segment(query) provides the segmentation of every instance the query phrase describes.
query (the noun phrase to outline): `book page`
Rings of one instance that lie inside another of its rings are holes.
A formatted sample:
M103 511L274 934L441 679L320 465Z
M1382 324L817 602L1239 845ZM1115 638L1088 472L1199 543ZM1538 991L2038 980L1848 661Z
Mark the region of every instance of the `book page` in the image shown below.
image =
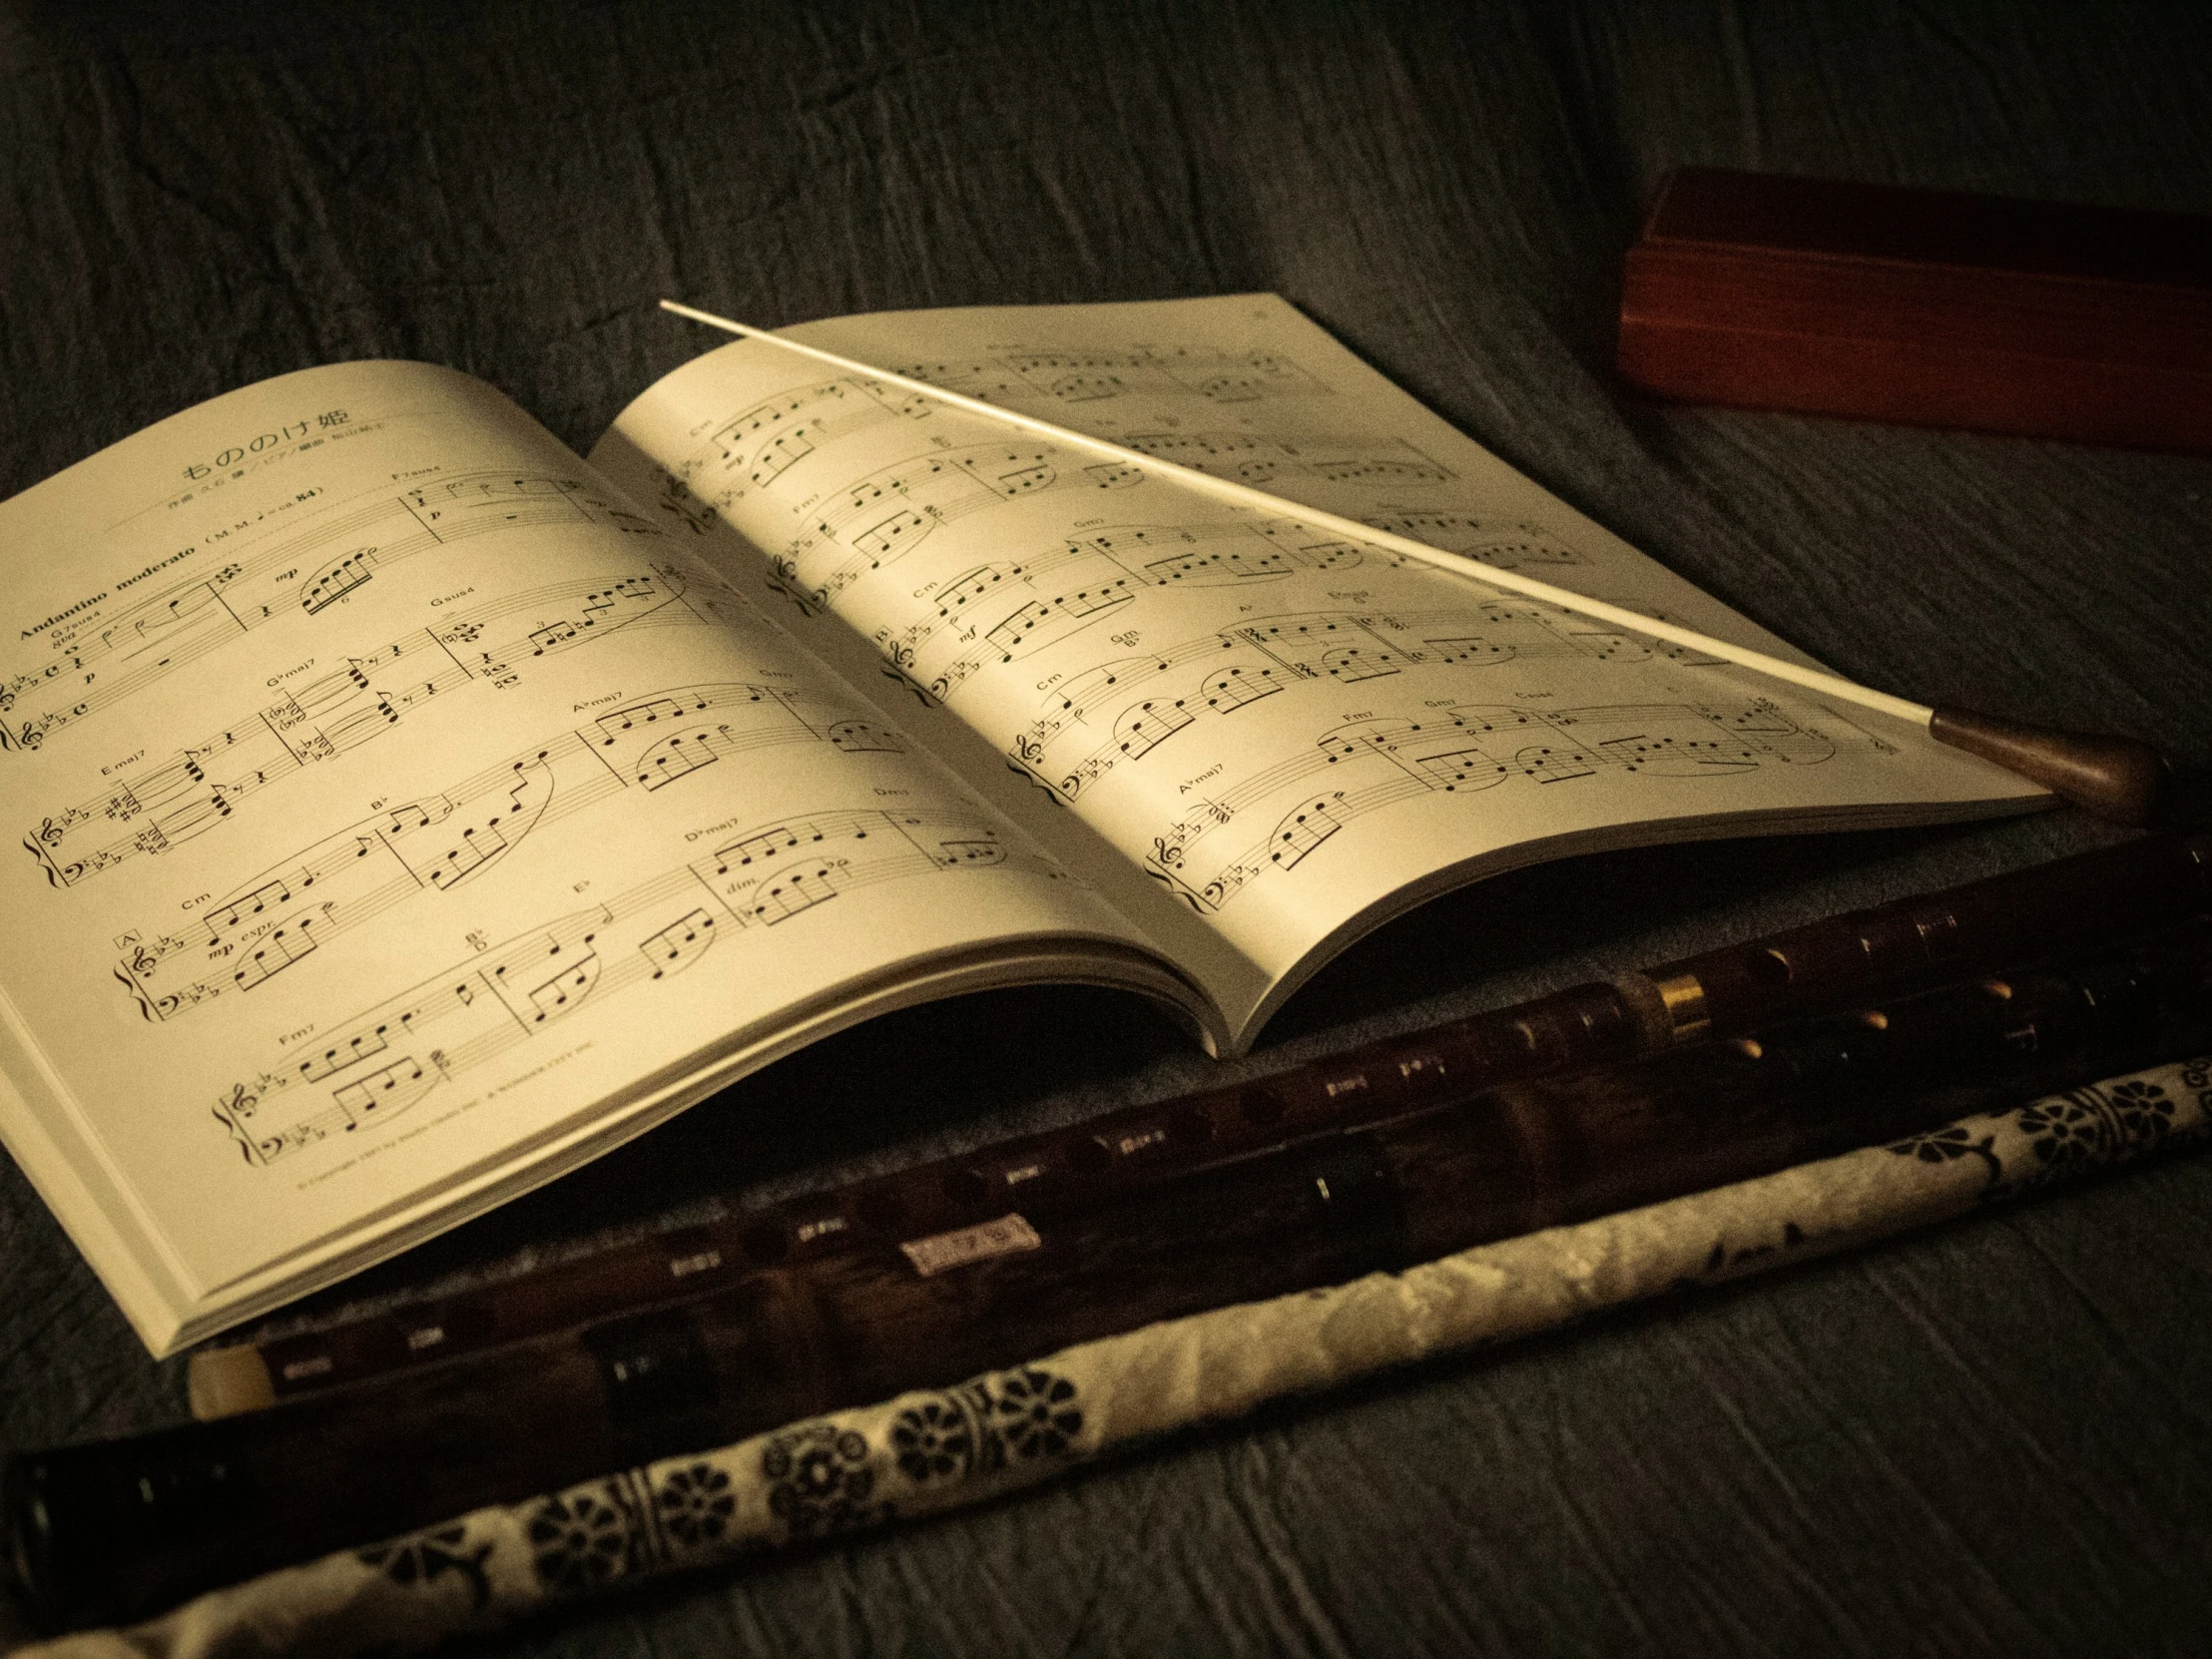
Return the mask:
M954 989L1057 961L1067 975L1179 992L1132 927L761 617L754 607L494 390L450 370L384 361L311 370L243 390L161 423L0 507L0 762L12 848L0 867L0 1000L9 1144L92 1255L157 1347L159 1315L276 1280L471 1194L481 1201L562 1157L911 986Z
M658 462L663 515L716 514L759 550L754 583L799 612L824 611L871 647L914 697L942 705L994 753L1259 968L1267 986L1233 1014L1247 1035L1318 960L1366 927L1446 886L1534 859L1613 845L1729 833L1924 822L2042 805L2043 793L1892 719L1826 703L1719 661L1482 585L1480 563L1507 568L1801 662L1810 660L1611 536L1401 394L1277 297L1248 295L1192 301L890 313L805 325L793 334L847 355L1282 494L1284 512L1261 514L1175 479L749 342L723 347L668 377L624 414L611 438ZM1466 575L1308 527L1295 504L1320 506L1469 556Z

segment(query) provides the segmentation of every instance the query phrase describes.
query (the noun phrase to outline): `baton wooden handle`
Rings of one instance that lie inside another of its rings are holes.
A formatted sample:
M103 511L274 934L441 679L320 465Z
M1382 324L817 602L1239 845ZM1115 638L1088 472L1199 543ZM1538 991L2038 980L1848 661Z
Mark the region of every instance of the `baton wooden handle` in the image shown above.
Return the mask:
M1937 707L1929 718L1929 734L1937 741L2012 771L2109 822L2140 828L2156 822L2172 794L2173 770L2152 746L2126 737L2061 732L1954 708Z

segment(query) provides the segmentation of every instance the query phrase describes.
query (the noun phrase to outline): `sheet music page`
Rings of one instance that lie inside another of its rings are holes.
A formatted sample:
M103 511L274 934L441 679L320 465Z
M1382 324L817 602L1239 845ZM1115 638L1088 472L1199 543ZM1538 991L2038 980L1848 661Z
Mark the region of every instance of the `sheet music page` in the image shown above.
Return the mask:
M1230 504L1177 481L750 341L719 348L666 378L628 410L596 454L622 449L657 464L638 485L667 520L721 518L758 551L750 586L841 622L919 697L938 704L1259 969L1265 988L1231 1014L1249 1031L1326 952L1387 914L1468 877L1575 850L1713 834L1930 821L2039 806L2043 794L1911 728L1301 523ZM807 324L791 333L835 351L1772 653L1811 661L1576 513L1402 394L1278 297L1247 295L1195 300L885 313Z
M229 395L147 430L0 507L0 759L9 829L0 871L0 1004L11 1093L0 1126L78 1236L139 1232L165 1243L146 1280L172 1305L204 1297L442 1191L477 1184L605 1126L600 1105L667 1105L691 1057L823 1021L854 982L996 946L1034 954L1088 939L1107 960L1141 948L1130 926L817 665L670 535L492 389L447 369L378 361L306 371Z

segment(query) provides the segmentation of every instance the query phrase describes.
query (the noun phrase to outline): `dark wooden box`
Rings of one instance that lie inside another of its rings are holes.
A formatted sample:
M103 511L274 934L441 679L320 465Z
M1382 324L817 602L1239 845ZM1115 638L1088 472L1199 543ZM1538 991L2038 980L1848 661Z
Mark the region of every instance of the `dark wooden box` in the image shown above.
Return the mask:
M1701 169L1671 174L1625 267L1618 365L1630 385L1673 399L2170 449L2212 451L2212 219Z

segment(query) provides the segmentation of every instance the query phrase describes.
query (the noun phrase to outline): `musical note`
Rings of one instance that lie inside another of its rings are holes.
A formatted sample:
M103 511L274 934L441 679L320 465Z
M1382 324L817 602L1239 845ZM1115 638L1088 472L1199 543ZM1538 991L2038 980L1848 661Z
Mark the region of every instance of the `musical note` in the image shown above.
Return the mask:
M232 542L240 555L219 568L152 591L111 612L99 609L49 632L54 654L46 664L0 681L0 752L35 750L61 731L142 693L164 677L285 617L327 617L340 600L401 560L460 537L560 518L626 535L662 533L595 486L570 479L471 474L395 494L387 489L296 504Z
M369 582L375 573L375 548L363 547L354 550L326 567L303 588L300 598L303 611L309 615L317 614Z
M749 684L724 683L686 688L641 700L598 718L596 724L607 746L611 746L624 734L645 726L684 720L710 710L746 704L791 707L796 694Z
M1218 402L1245 402L1267 395L1276 389L1265 373L1216 374L1199 381L1195 388L1203 395Z
M967 838L943 838L936 843L936 860L939 866L969 868L1002 864L1008 861L1010 855L1006 847L993 836L980 835Z
M1201 555L1187 555L1150 561L1142 567L1144 572L1162 585L1195 581L1210 576L1226 578L1238 584L1282 578L1291 574L1294 567L1283 551L1249 552L1240 549Z
M1125 712L1116 722L1114 736L1117 748L1124 757L1135 759L1149 752L1166 739L1190 726L1194 718L1181 701L1166 703L1159 700L1148 700Z
M963 361L941 361L892 367L906 376L988 401L1012 400L1033 395L1035 390L1004 362L990 358L973 358Z
M860 379L842 379L798 389L752 406L714 427L688 465L688 482L724 509L753 489L764 488L831 442L887 420L928 418L936 409L930 400L905 394L886 395L883 388ZM722 485L718 494L704 475L711 469Z
M1093 711L1110 699L1192 662L1236 649L1237 640L1224 633L1185 642L1157 656L1120 659L1085 672L1047 694L1043 714L1018 736L1011 752L1018 765L1032 766L1040 759L1045 748L1072 729L1082 726Z
M1093 584L1017 603L983 636L1001 664L1067 637L1107 603L1118 605L1135 601L1146 587L1237 586L1282 579L1298 572L1340 569L1361 563L1367 553L1340 541L1318 540L1285 520L1262 523L1220 522L1192 526L1121 525L1072 538L1059 548L1019 561L976 566L929 586L930 610L877 641L887 659L907 677L927 675L920 662L933 643L950 632L959 645L972 640L972 632L957 632L969 610L1008 586L1039 593L1038 579L1088 561L1102 562L1121 574L1103 575ZM929 693L942 699L990 661L988 650L957 655L926 682ZM824 587L813 596L825 601L832 591Z
M766 434L771 437L781 428L781 423L795 418L819 404L846 398L849 389L844 382L835 381L784 394L773 400L753 406L721 424L705 441L717 450L726 464L738 464L753 454Z
M831 746L845 753L905 753L905 746L895 735L876 723L856 719L834 722L827 728L827 737Z
M466 685L516 672L507 659L527 648L525 635L507 646L468 651L487 625L516 611L568 605L575 620L562 631L567 644L581 643L629 626L661 620L695 624L707 620L682 604L687 584L672 574L656 573L614 583L570 583L516 595L403 638L301 683L276 702L184 749L124 787L47 817L26 843L56 886L72 885L143 853L164 853L230 819L246 799L307 766L334 759L390 732L431 699ZM433 668L425 678L380 685L381 674L403 667L409 675ZM130 832L99 841L102 829L141 821Z
M636 777L645 790L655 791L714 763L719 758L713 741L716 735L726 735L730 729L725 726L717 733L704 730L689 735L679 734L662 740L636 762Z
M715 917L704 908L695 908L671 925L649 936L637 947L652 965L652 977L657 979L690 965L702 956L714 940Z
M911 511L903 511L889 516L853 539L854 549L871 560L871 568L896 555L928 533L935 522Z
M785 579L815 603L826 603L863 576L901 559L926 535L973 512L1054 489L1123 488L1141 480L1140 470L1124 464L1063 467L1055 447L993 444L965 450L923 452L882 469L837 492L835 501L813 514L809 529L785 544L775 560ZM893 500L906 504L885 518L880 508Z
M378 1112L386 1119L395 1116L426 1094L440 1078L413 1058L407 1058L338 1088L333 1094L345 1131L357 1130Z
M343 1045L333 1045L318 1055L300 1063L299 1070L302 1079L312 1082L333 1074L377 1053L384 1052L388 1046L384 1029L380 1027L374 1031L352 1035Z
M1317 538L1299 526L1279 521L1258 526L1259 532L1282 545L1296 567L1309 572L1340 573L1374 559L1391 568L1401 568L1404 561L1396 554L1378 551L1339 539Z
M1493 668L1514 661L1519 654L1516 646L1496 642L1480 637L1459 637L1455 638L1431 638L1423 642L1435 661L1443 664Z
M212 580L193 583L159 603L149 601L138 609L123 626L106 631L100 638L130 658L163 648L173 652L154 666L167 667L181 664L192 640L212 629L214 637L227 640L234 631L244 632L244 625L223 598L221 586ZM93 653L79 651L72 660L80 667Z
M798 427L776 436L755 456L750 471L751 481L757 485L766 484L814 452L814 433L806 427Z
M1272 668L1254 668L1238 665L1209 676L1202 682L1201 693L1208 708L1223 714L1231 713L1286 689L1287 681L1281 672Z
M1505 781L1509 769L1479 747L1470 746L1410 757L1410 763L1425 783L1446 793L1484 789Z
M499 820L495 818L484 824L470 826L462 830L459 839L444 850L441 859L427 871L427 880L431 886L440 890L448 890L479 871L509 849L513 843L498 828ZM517 834L527 831L526 824L517 828Z
M1599 758L1591 752L1577 748L1532 745L1515 752L1510 763L1524 775L1540 784L1553 784L1594 776Z
M266 882L236 900L215 907L204 919L210 938L218 943L253 919L288 904L293 896L287 884L279 879Z
M1120 376L1100 374L1071 374L1059 376L1049 381L1046 388L1053 397L1064 402L1084 402L1117 396L1127 389L1127 384Z
M1237 635L1287 668L1312 677L1326 673L1330 664L1367 654L1385 664L1396 655L1375 630L1371 620L1346 615L1322 614L1268 621L1237 629Z
M595 953L567 965L528 990L527 997L532 1010L532 1023L537 1024L570 1012L580 1005L599 981L600 959Z
M1403 439L1302 435L1294 440L1248 432L1200 430L1192 431L1147 431L1128 434L1120 440L1127 446L1195 470L1264 487L1286 479L1309 478L1335 484L1391 485L1440 485L1456 481L1457 475ZM1220 383L1226 387L1234 382L1227 376ZM1397 532L1424 539L1410 530Z
M609 524L621 530L656 532L630 512L593 494L574 479L478 474L408 491L403 499L413 517L442 544L487 531L550 523L593 522Z
M663 871L601 905L567 914L486 949L349 1019L336 1020L308 1055L279 1058L224 1093L213 1114L254 1168L292 1157L339 1132L392 1117L450 1079L486 1065L555 1024L695 966L724 934L780 939L788 926L804 933L830 898L876 883L954 872L969 877L995 870L1061 880L1062 872L1037 854L1010 849L993 830L960 814L842 810L781 821L740 835L704 860ZM413 1054L365 1073L358 1068L404 1042ZM297 1099L294 1114L277 1113L277 1103Z
M831 865L813 866L801 863L783 871L756 890L756 901L748 912L748 919L759 919L770 925L786 920L814 906L835 897L838 889L831 879Z
M900 372L965 394L1003 402L1083 403L1142 393L1194 392L1216 402L1246 402L1270 396L1328 396L1328 387L1284 353L1137 346L1107 350L1077 351L1010 349L984 357L908 365Z
M1072 800L1121 762L1140 760L1169 738L1191 726L1196 717L1187 700L1148 699L1130 706L1116 719L1107 742L1075 764L1058 784L1062 796Z
M897 737L874 724L812 708L810 695L738 682L676 688L657 693L453 783L445 790L387 809L295 852L234 895L204 909L196 928L141 930L116 975L149 1019L166 1020L198 1009L219 996L257 983L305 953L296 937L266 945L265 958L252 974L239 978L234 957L263 938L310 889L315 899L313 943L320 946L408 901L457 889L506 857L538 828L592 807L634 784L654 794L727 755L773 744L817 743L837 754L902 753ZM724 710L734 718L668 733L671 721Z
M1025 604L983 636L1009 661L1098 619L1101 615L1133 601L1127 580L1118 580Z
M1184 641L1151 658L1125 658L1080 675L1048 695L1044 714L1014 733L1005 755L1018 768L1071 800L1127 758L1114 742L1092 748L1079 759L1051 766L1050 751L1102 714L1129 708L1146 699L1126 696L1187 663L1248 649L1266 661L1217 669L1188 708L1220 714L1298 686L1353 685L1421 670L1481 671L1516 662L1568 660L1630 665L1650 656L1633 636L1598 631L1543 606L1484 601L1467 611L1310 612L1258 618L1229 630ZM1688 754L1680 737L1670 747Z
M783 825L767 830L757 831L727 843L716 851L716 873L722 874L796 848L804 842L825 840L830 831L827 829L809 825L796 827ZM857 832L864 838L865 829Z
M1322 653L1319 665L1322 673L1341 682L1350 683L1396 674L1402 671L1399 661L1393 654L1358 645L1346 645Z
M1357 457L1338 460L1313 462L1308 466L1313 475L1330 483L1387 484L1399 487L1418 484L1440 484L1452 481L1455 475L1435 464L1421 459L1408 460L1395 457Z
M1218 909L1263 875L1291 867L1324 838L1364 816L1420 796L1479 793L1513 782L1540 789L1571 787L1593 778L1713 780L1749 775L1769 764L1818 765L1836 756L1836 739L1794 720L1769 699L1738 705L1633 705L1564 709L1463 705L1401 718L1367 717L1332 728L1303 756L1294 754L1247 773L1152 836L1145 864L1201 909ZM1396 776L1356 785L1293 807L1268 838L1226 857L1208 877L1190 874L1196 845L1321 772L1386 762Z
M255 949L233 976L234 983L242 990L251 990L276 974L303 959L318 947L312 932L315 918L302 915L287 925L273 929L259 948Z
M1271 838L1270 860L1279 868L1288 869L1295 866L1344 826L1330 809L1344 802L1342 792L1302 806L1283 818Z

